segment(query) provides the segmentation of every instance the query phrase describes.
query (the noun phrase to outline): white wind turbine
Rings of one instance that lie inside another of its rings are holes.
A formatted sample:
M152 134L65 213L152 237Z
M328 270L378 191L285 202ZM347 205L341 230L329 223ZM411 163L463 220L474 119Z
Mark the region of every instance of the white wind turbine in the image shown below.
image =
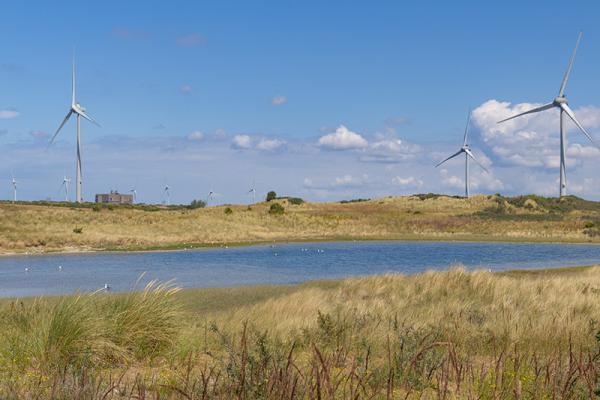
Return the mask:
M253 180L251 189L246 193L252 193L253 199L253 203L256 203L256 196L255 181Z
M133 199L133 203L136 203L137 197L137 191L136 189L132 189L131 188L130 193L132 193Z
M577 39L575 47L573 51L566 71L561 84L558 95L552 102L507 118L498 122L501 123L518 117L523 115L535 113L554 108L560 109L560 183L559 192L561 197L566 195L566 163L565 156L566 138L565 121L564 114L566 114L592 143L596 145L593 139L576 118L574 113L568 105L567 99L565 95L565 90L572 68L576 54L582 35L581 31Z
M214 193L213 191L209 191L208 195L207 196L206 205L208 205L210 200L212 200Z
M165 203L166 205L170 205L170 189L169 185L165 185L164 189Z
M16 202L17 200L17 183L18 183L14 176L15 175L11 173L12 180L11 181L13 189L13 202Z
M52 138L49 145L50 147L60 131L69 119L73 113L76 115L77 127L77 154L76 177L76 202L81 203L82 201L82 192L81 185L82 187L81 166L81 150L80 127L80 118L82 117L86 119L99 127L100 125L86 113L86 109L80 104L76 102L75 60L73 56L72 73L72 99L70 109Z
M471 112L469 112L464 134L463 144L459 151L450 156L442 161L436 165L436 168L444 163L449 160L463 153L465 154L465 197L468 198L469 196L469 157L474 161L487 173L488 171L474 156L472 152L468 143L468 130L471 116Z
M71 181L72 180L65 175L63 179L62 186L63 189L64 187L65 195L65 201L68 202L69 200L69 189Z

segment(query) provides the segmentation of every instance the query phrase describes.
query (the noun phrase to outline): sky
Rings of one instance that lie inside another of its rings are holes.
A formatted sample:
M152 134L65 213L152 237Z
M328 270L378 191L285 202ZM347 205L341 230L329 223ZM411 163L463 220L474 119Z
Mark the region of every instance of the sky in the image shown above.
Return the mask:
M553 110L498 125L498 120L555 98L579 31L584 33L566 93L579 121L600 142L600 35L598 2L520 1L487 2L309 1L224 1L215 2L151 1L53 2L29 1L4 3L0 19L0 134L0 198L12 198L11 176L17 180L19 200L65 199L61 181L75 176L75 122L69 122L49 148L49 141L70 107L71 61L74 52L77 69L77 99L102 126L82 122L83 198L93 201L94 193L137 190L139 202L156 203L165 201L164 185L170 186L171 203L188 203L193 199L206 199L209 191L216 193L210 204L251 203L253 182L259 198L270 190L315 201L326 201L428 192L455 194L464 193L464 159L455 159L438 168L433 166L460 148L469 109L473 110L469 136L475 155L489 172L471 164L471 193L558 195L559 157L558 112ZM600 162L600 152L568 121L567 174L568 192L585 198L600 199L600 178L595 173Z

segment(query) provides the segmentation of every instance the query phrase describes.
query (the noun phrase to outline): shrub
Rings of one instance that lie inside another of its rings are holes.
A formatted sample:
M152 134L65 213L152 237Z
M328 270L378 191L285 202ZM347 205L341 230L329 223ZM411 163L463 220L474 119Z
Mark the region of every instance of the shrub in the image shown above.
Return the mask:
M304 201L302 198L294 197L290 197L289 199L288 197L288 202L293 205L300 205L304 203Z
M277 197L277 195L275 191L269 191L266 196L266 201L269 202L276 199Z
M590 221L591 222L586 222L584 226L584 228L592 228L596 225L594 223Z
M269 209L269 213L272 214L280 215L284 213L284 208L281 204L277 203L273 203L270 207Z
M79 234L83 233L83 229L82 227L78 227L76 226L73 230L74 233Z
M229 215L233 213L233 211L230 207L226 207L224 211L225 214L228 215Z
M371 200L368 198L357 198L359 199L343 200L339 202L342 204L354 203L361 202L366 202Z
M95 204L92 206L92 210L95 212L100 212L102 208L103 207L99 204Z
M193 209L202 208L206 207L206 202L202 200L192 200L192 201L188 207L188 208Z

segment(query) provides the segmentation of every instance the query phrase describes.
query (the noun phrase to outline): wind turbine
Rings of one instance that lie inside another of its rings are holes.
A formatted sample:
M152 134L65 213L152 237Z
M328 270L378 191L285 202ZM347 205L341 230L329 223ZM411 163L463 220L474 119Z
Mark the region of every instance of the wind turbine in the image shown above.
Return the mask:
M251 189L246 193L252 193L253 199L253 203L256 203L256 196L255 181L253 180Z
M68 202L69 200L69 187L71 180L70 178L69 178L65 175L63 179L62 186L63 188L64 186L65 194L65 201Z
M558 96L554 98L552 102L530 110L523 112L500 121L497 123L501 123L524 115L535 113L554 108L560 109L560 184L559 189L560 197L565 196L567 184L566 179L566 167L565 152L566 142L565 119L564 114L566 114L592 143L597 146L593 139L576 118L574 113L568 105L567 99L565 95L565 91L572 68L578 47L582 36L582 32L580 32L577 39L575 47L573 51L566 71L563 78L559 91Z
M471 116L471 112L469 111L467 122L465 129L464 135L463 144L459 151L450 156L442 161L436 165L436 168L444 163L449 160L463 153L465 154L465 197L469 199L469 157L474 161L487 173L488 171L474 156L472 152L468 143L468 130Z
M131 188L130 193L132 193L133 201L133 203L136 203L137 195L137 191L136 189L132 189Z
M165 202L166 205L170 205L170 187L167 185L165 185L164 190L164 194L166 199Z
M210 199L211 200L213 197L214 193L213 191L209 191L208 195L207 196L206 205L208 205Z
M72 73L72 99L70 109L50 141L49 146L53 143L58 134L69 119L73 113L76 115L77 127L77 154L76 177L76 202L81 203L82 201L82 192L81 185L82 187L81 167L81 150L80 127L80 118L82 117L86 119L99 127L101 126L86 113L86 109L80 104L76 102L75 60L73 56Z
M11 173L12 180L11 181L13 188L13 203L17 201L17 182L13 174Z

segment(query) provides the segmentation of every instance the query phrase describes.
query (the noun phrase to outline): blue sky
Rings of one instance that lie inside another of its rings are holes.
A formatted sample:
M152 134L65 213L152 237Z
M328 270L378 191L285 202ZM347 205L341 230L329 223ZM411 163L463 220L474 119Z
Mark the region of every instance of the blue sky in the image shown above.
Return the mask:
M270 189L319 201L429 191L460 194L462 174L461 162L452 162L437 170L431 166L458 147L468 107L476 108L471 141L491 174L473 168L474 192L556 194L557 125L554 111L498 131L489 121L528 104L550 101L556 93L579 29L585 32L567 93L577 114L595 138L600 139L600 81L596 78L600 59L599 3L591 2L526 2L349 2L345 1L173 2L38 2L6 3L0 18L0 34L4 37L0 61L0 146L4 149L0 167L0 196L9 198L11 169L19 181L19 198L30 199L57 198L63 175L74 176L74 122L66 126L55 146L46 151L46 143L69 108L71 53L76 47L78 99L102 125L102 129L83 123L84 198L115 188L125 192L135 186L142 201L161 202L163 185L169 183L176 203L204 197L210 189L218 193L215 202L245 202L253 179L260 195ZM568 175L571 192L589 198L600 198L593 174L598 154L572 129ZM345 131L364 139L342 148L322 140L324 136Z

